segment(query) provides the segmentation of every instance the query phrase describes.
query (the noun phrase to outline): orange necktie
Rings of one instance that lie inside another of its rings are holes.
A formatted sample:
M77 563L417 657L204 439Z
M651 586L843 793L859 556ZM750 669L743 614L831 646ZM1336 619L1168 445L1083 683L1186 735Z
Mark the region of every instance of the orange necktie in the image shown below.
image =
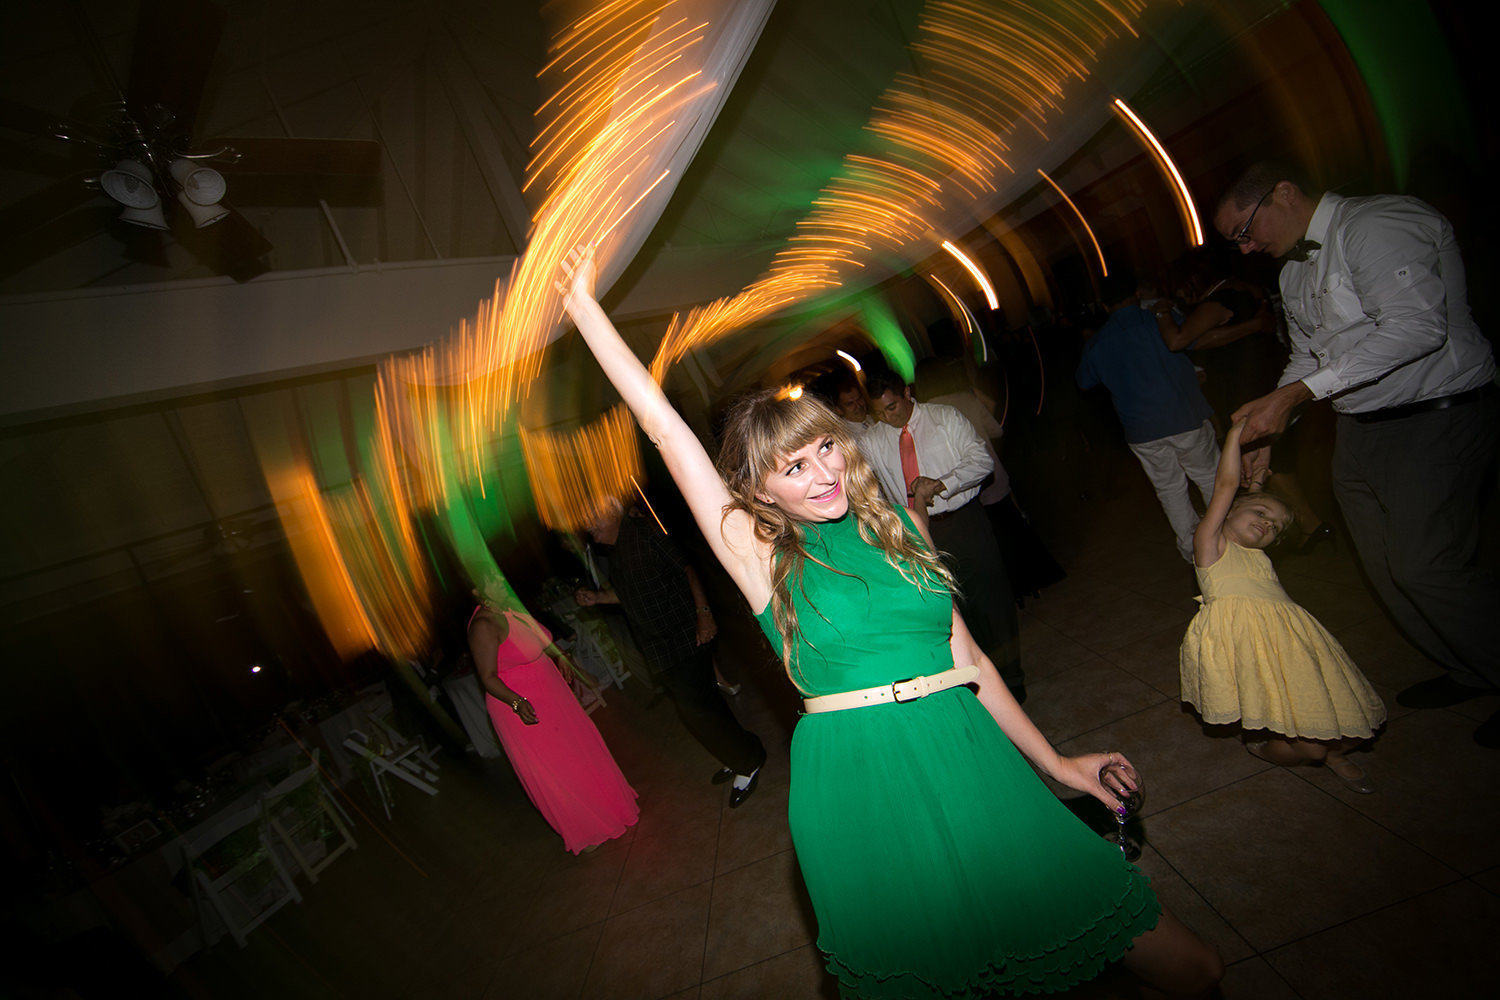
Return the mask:
M912 484L919 475L919 470L917 457L914 441L908 426L903 426L899 439L899 452L903 477L905 481L907 490L907 498L906 503L908 507L914 507L915 502L912 489Z

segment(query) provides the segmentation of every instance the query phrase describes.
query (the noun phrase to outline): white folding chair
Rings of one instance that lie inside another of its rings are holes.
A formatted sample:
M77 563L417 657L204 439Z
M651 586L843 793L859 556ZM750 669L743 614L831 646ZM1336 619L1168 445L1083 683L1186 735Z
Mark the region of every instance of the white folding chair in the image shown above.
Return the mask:
M430 783L439 780L434 772L422 770L419 764L411 760L420 747L414 743L400 750L372 745L365 733L354 729L344 741L344 745L367 764L387 819L391 818L392 797L386 781L387 777L394 776L434 797L439 790Z
M440 769L440 764L434 759L433 750L429 749L420 734L414 742L399 731L386 715L371 712L367 716L377 737L383 737L394 751L399 753L415 745L415 750L403 759L412 761L410 768L419 763L425 770L424 777L431 781L437 780L436 771Z
M260 803L264 821L277 838L282 847L311 883L316 883L317 875L345 851L358 848L340 808L328 794L320 774L320 750L314 749L308 766L290 775L261 796Z
M592 714L596 709L607 706L602 686L589 671L585 670L578 653L583 644L565 640L557 640L557 646L572 659L574 665L570 686L576 698L587 714Z
M301 902L302 897L265 837L258 800L234 809L180 837L182 865L186 867L205 948L214 938L208 916L213 913L242 949L246 946L246 936L289 901Z

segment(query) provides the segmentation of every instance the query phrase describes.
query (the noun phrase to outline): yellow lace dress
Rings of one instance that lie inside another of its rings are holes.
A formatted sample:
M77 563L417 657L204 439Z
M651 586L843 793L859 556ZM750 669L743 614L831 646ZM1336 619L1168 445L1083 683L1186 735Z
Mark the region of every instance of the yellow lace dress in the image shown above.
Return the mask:
M1195 568L1202 593L1202 607L1190 624L1180 651L1181 697L1210 724L1239 722L1244 729L1268 729L1289 737L1324 740L1370 736L1387 718L1382 701L1336 639L1311 614L1292 601L1281 586L1265 553L1227 541L1224 553L1212 566Z

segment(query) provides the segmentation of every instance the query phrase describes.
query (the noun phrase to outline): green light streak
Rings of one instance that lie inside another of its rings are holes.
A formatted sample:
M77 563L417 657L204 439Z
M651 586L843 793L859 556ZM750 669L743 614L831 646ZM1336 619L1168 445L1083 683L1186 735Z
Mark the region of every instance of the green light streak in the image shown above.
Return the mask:
M1415 157L1436 147L1478 166L1478 150L1472 138L1476 133L1464 91L1453 66L1453 56L1429 7L1421 0L1320 0L1320 4L1344 41L1361 74L1382 129L1399 189L1405 190Z
M860 314L866 330L892 370L909 383L914 380L914 354L893 312L884 299L876 295L865 295L860 304Z

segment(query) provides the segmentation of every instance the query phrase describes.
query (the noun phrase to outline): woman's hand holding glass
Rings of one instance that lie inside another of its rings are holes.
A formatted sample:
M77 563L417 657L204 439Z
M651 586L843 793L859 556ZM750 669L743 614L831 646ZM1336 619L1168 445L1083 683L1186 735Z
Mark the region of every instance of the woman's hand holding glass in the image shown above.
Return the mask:
M1070 757L1061 757L1055 772L1048 775L1055 780L1075 790L1089 794L1113 811L1120 803L1117 790L1123 787L1119 780L1105 781L1105 768L1113 762L1120 762L1130 769L1131 781L1139 780L1123 753L1093 753Z
M1135 861L1141 854L1140 844L1126 836L1125 825L1127 820L1139 812L1143 801L1143 782L1133 766L1120 754L1112 752L1098 772L1099 783L1117 800L1111 807L1117 826L1115 840L1127 861Z

